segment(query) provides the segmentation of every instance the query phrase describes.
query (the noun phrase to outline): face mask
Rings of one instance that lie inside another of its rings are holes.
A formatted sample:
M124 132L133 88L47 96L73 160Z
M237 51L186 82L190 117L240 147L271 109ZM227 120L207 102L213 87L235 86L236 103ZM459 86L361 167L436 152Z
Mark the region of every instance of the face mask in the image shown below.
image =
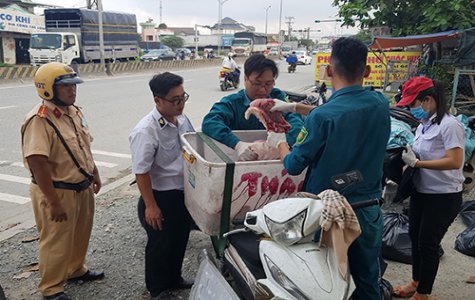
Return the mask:
M419 106L415 108L410 108L410 111L413 116L417 119L423 119L428 117L428 112L425 111L422 107L423 106Z

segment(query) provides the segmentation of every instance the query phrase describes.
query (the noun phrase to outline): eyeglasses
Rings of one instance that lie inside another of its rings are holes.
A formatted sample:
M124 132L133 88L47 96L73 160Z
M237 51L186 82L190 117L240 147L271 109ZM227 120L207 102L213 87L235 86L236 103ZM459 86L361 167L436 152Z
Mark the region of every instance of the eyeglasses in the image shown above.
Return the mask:
M186 102L189 98L189 94L186 93L186 92L180 97L181 96L176 96L170 99L168 99L164 97L159 97L162 99L174 105L177 105L182 102Z
M260 83L253 81L248 78L248 80L251 84L252 86L256 88L260 88L265 87L263 88L269 89L275 86L275 80L269 81L264 83Z

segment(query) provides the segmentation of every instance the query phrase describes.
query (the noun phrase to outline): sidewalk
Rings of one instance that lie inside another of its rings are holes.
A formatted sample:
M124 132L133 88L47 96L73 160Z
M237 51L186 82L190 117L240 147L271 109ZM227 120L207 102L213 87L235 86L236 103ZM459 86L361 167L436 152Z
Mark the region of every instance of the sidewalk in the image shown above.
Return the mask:
M146 236L137 219L136 204L138 193L136 186L131 187L126 183L114 189L101 195L97 199L95 222L88 253L88 264L91 268L104 269L106 275L105 279L99 282L80 284L68 284L65 291L74 299L129 299L134 300L149 299L144 282L144 251L146 240ZM12 300L25 299L40 300L42 295L37 291L37 284L39 279L37 271L27 272L28 268L37 263L37 251L38 241L25 242L37 236L36 228L32 228L0 243L0 282L5 291L7 298ZM436 281L433 294L439 299L448 299L453 300L472 299L475 292L475 285L464 283L468 277L475 275L475 258L463 255L453 249L455 237L466 227L457 219L450 229L443 241L442 245L445 252L440 265L439 274ZM197 255L202 248L206 248L213 254L208 237L200 232L192 231L184 263L183 271L186 276L194 276L197 270ZM411 266L388 261L389 265L384 277L394 285L403 283L410 279ZM189 291L174 291L180 299L187 299ZM386 206L384 210L399 210L400 206ZM14 277L26 277L21 279L14 279ZM467 199L472 196L467 194Z
M99 196L96 201L96 215L88 253L88 266L94 269L103 269L106 275L105 279L99 282L79 284L67 284L65 291L74 299L82 300L89 299L128 299L132 300L149 299L144 280L144 253L146 241L146 235L137 218L136 204L139 194L136 185L131 187L126 183L117 188ZM37 231L35 226L0 243L0 282L8 299L12 300L27 299L42 300L41 294L36 290L39 280L38 271L27 272L37 261L38 241L24 242L37 237ZM208 236L192 230L182 272L187 276L194 276L197 270L197 255L202 248L208 248L212 251ZM181 299L187 299L189 290L173 292ZM21 279L14 279L14 277L26 277Z

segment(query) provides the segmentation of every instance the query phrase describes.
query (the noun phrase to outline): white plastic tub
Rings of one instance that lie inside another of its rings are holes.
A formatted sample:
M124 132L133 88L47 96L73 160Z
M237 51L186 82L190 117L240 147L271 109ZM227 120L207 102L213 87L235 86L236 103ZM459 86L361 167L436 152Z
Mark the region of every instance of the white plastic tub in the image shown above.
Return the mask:
M199 228L208 235L219 235L221 212L225 185L226 163L195 133L186 133L181 136L185 161L184 180L185 202L189 211ZM233 177L231 210L230 215L231 219L243 219L247 211L254 210L261 207L266 203L291 196L301 189L305 175L305 171L297 176L289 176L279 160L270 160L266 161L236 162ZM267 135L263 129L258 131L237 131L233 132L242 140L249 142L259 140L265 140ZM237 156L234 150L214 140L213 141L231 160L236 161Z

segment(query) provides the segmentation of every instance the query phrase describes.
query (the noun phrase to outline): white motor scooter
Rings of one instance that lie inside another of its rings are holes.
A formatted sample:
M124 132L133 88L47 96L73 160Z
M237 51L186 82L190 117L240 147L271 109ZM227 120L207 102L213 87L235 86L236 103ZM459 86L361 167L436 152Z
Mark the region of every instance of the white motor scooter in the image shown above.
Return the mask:
M247 213L244 222L244 228L233 230L224 235L228 238L229 243L224 252L222 272L234 286L240 297L247 300L254 299L349 299L355 287L349 271L344 279L338 269L338 265L334 253L334 249L321 246L313 240L320 228L320 219L323 208L323 202L310 198L288 198L272 202L257 210ZM361 174L357 172L350 172L331 178L337 190L342 191L362 180ZM208 296L211 288L200 284L200 276L198 275L189 299L206 299L205 295L200 295L200 290ZM358 204L358 208L378 204L378 201L373 200ZM213 272L206 272L208 282L222 282L222 279L213 280L208 277ZM235 295L213 295L230 299L235 299Z

